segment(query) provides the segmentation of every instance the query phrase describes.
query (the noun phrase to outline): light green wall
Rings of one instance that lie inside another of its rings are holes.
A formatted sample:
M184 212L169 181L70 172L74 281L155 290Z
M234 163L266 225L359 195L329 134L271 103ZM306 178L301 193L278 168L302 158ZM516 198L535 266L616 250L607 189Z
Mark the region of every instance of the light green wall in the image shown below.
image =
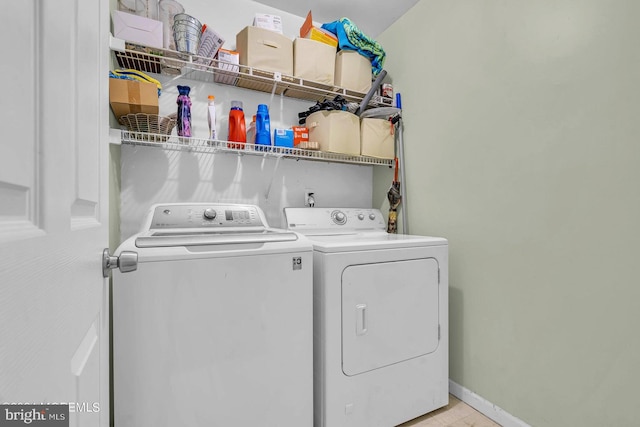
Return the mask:
M633 0L513 0L422 0L378 39L389 53L386 66L397 90L403 94L409 223L413 234L443 235L450 240L450 378L533 426L590 427L637 425L637 388L640 378L640 274L640 47L640 2ZM389 171L377 169L374 195L386 194L390 181Z

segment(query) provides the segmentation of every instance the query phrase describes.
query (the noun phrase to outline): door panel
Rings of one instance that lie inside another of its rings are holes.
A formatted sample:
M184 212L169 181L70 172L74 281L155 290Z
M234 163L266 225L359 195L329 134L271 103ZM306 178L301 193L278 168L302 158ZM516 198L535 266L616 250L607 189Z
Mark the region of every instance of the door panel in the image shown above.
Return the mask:
M438 265L436 260L432 258L351 266L345 269L342 276L342 356L343 372L349 376L358 374L433 352L437 348L439 340L438 333L439 316L438 309Z
M0 110L7 125L0 146L0 325L0 402L69 402L71 426L105 426L109 425L108 390L108 282L101 275L101 252L108 244L108 79L108 2L79 0L42 1L25 0L3 4L3 24L0 28L1 77L3 82L3 99Z
M35 99L38 53L34 48L37 41L33 25L24 25L34 20L36 7L34 1L26 1L17 6L8 6L13 19L4 19L0 33L4 41L11 40L11 44L3 43L0 48L4 58L0 63L0 75L3 81L2 111L4 123L9 125L3 127L3 138L0 144L0 239L4 240L28 238L38 230L37 213L39 207L36 190L37 176L37 158L40 147L39 141L36 137L36 128L33 124L37 115ZM19 52L19 63L12 60L14 52Z
M78 25L74 39L76 42L71 54L75 57L72 71L74 78L77 82L77 89L74 94L74 108L72 113L74 134L73 139L73 167L75 174L73 178L75 194L71 206L71 225L72 229L95 225L99 221L97 207L99 199L99 145L87 143L86 138L99 138L100 103L105 101L99 97L84 96L84 88L100 88L100 80L104 80L105 76L99 73L85 72L93 64L98 63L101 50L94 47L100 44L100 34L90 30L90 26L99 21L99 11L94 2L78 1L77 7ZM78 38L79 33L84 36Z

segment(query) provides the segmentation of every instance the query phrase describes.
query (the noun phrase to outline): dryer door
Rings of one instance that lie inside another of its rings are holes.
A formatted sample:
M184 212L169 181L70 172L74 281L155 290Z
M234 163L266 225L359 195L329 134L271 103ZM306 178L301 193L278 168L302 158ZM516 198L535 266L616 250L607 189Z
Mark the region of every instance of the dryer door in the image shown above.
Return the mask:
M436 350L439 342L438 279L438 262L432 258L349 266L343 271L342 280L342 367L345 375L352 376L430 353Z

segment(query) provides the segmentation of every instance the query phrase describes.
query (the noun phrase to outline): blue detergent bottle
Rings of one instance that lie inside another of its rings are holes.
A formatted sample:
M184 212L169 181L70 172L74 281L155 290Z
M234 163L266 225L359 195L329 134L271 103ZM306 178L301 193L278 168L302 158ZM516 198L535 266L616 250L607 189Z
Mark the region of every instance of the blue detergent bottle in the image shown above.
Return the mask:
M264 104L259 104L256 116L256 129L255 144L261 146L272 146L271 138L270 123L270 119L268 110L268 106ZM256 147L258 150L266 148L264 147Z

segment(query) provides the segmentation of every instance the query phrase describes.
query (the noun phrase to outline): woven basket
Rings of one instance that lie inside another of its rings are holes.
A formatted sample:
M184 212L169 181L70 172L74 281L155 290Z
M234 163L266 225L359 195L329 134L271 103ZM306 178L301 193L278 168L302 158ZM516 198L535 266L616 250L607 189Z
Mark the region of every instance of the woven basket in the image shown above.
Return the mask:
M140 113L123 115L119 119L119 124L126 126L128 131L140 133L132 136L136 139L155 142L155 141L162 142L166 141L171 133L177 122L175 113L168 116L161 116L152 114Z

